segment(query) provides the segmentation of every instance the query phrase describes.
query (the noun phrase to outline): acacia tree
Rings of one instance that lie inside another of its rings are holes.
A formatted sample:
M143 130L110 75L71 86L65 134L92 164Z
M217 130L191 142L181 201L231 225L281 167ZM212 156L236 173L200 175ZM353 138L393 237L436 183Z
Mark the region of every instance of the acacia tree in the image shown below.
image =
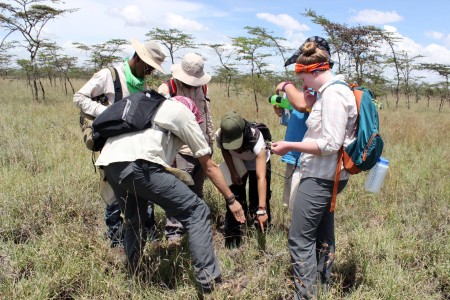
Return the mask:
M77 57L71 57L60 53L61 47L60 47L53 43L50 43L45 45L45 46L39 55L43 63L44 67L48 70L49 78L58 76L62 82L65 90L65 94L68 95L68 90L67 83L70 85L72 93L75 93L75 90L69 76L69 71L75 67L77 61Z
M12 64L12 61L15 56L15 55L9 53L9 50L13 48L15 43L11 42L12 43L3 43L3 44L0 48L0 70L3 71L3 75L5 78L8 74L9 69Z
M166 30L158 28L154 28L147 33L146 36L153 40L159 41L162 45L168 49L172 64L174 64L174 53L180 49L191 48L197 48L194 42L194 37L190 34L183 33L181 30L175 29L170 29Z
M230 63L230 61L235 54L236 50L224 44L201 44L210 48L211 48L214 53L218 56L219 62L221 66L216 68L216 75L220 75L217 77L223 77L225 80L225 85L227 92L228 99L230 97L230 90L232 81L234 77L238 74L238 70L235 68L233 63Z
M411 82L415 79L411 76L413 71L419 67L413 63L418 58L423 57L420 55L410 57L406 51L401 51L398 56L398 63L399 71L402 75L403 82L404 86L404 91L406 95L406 105L409 110L410 106L411 86ZM397 98L396 109L398 106L398 100Z
M57 0L8 0L10 1L0 2L0 18L1 30L3 35L0 47L4 43L9 36L15 33L21 34L25 41L19 44L29 52L29 63L31 67L31 71L30 75L32 82L32 93L35 100L39 101L38 86L38 81L40 85L43 99L45 99L45 91L42 84L39 79L38 69L36 60L38 52L41 46L45 41L41 36L43 29L48 22L67 13L75 12L77 9L58 9L41 3L50 1L56 4L64 2Z
M86 45L78 42L74 42L73 45L77 48L88 53L90 56L89 60L92 64L94 70L98 70L103 68L116 62L120 62L124 53L123 46L130 44L127 40L123 39L110 39L102 43L91 45Z
M395 87L396 102L396 106L397 108L398 104L400 97L399 89L401 80L401 72L400 74L401 63L397 58L397 52L395 48L396 44L402 39L389 32L385 31L381 31L380 33L382 38L388 45L390 47L392 56L388 57L387 56L386 63L393 66L395 71L396 84Z
M305 16L311 17L312 22L322 26L327 34L330 36L330 42L333 46L338 56L339 69L339 73L346 73L349 80L353 80L360 85L367 82L363 80L368 77L368 72L375 64L379 63L378 59L379 57L378 48L383 39L381 33L382 29L372 26L360 26L350 27L345 24L335 23L328 20L322 16L317 15L313 10L306 10Z
M330 45L333 49L331 52L337 56L337 61L338 73L343 73L343 67L344 65L342 61L343 52L342 49L343 45L343 41L338 38L337 33L343 31L345 28L345 26L337 23L334 23L322 16L317 14L314 10L308 9L303 15L311 18L312 22L321 26L325 32L328 37L328 41Z
M258 37L264 40L268 43L268 47L272 47L276 49L279 54L281 55L283 63L286 61L285 54L287 51L291 51L292 49L284 46L279 43L282 41L286 41L286 39L281 37L274 36L272 32L268 32L265 28L259 27L253 27L247 26L245 27L244 27L250 34ZM289 77L289 75L287 67L284 67L286 77Z
M249 62L250 68L250 84L253 92L256 109L257 113L259 110L257 99L258 91L258 77L259 79L261 74L263 66L263 60L267 55L260 52L261 49L267 47L268 43L264 40L258 37L237 37L232 39L232 44L236 47L238 55L238 60L245 61Z
M444 87L440 89L438 87L438 90L441 94L441 99L439 107L439 112L441 112L443 108L445 100L450 101L449 96L449 83L450 69L450 65L441 64L433 63L423 63L419 65L419 68L423 70L427 70L438 73L441 76L445 78Z

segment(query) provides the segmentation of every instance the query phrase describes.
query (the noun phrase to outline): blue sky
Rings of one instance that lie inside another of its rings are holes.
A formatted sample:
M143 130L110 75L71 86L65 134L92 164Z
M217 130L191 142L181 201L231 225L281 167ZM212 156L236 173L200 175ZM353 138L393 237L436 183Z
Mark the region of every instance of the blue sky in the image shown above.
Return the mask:
M99 43L111 38L121 38L128 39L134 37L142 41L149 30L155 27L164 29L177 28L196 37L196 42L230 43L230 38L245 35L244 26L262 26L277 36L287 38L286 45L296 49L308 37L314 35L325 35L321 27L311 22L309 18L302 16L306 9L310 9L334 22L344 23L351 26L362 25L375 25L394 32L403 39L400 47L412 55L424 55L423 61L450 64L450 21L448 15L450 8L450 1L446 0L410 1L402 0L379 1L367 0L335 0L327 1L321 0L299 1L288 0L282 1L248 0L183 1L163 0L71 0L64 4L64 8L80 8L77 12L51 22L46 28L45 35L59 44L69 48L73 41L89 44ZM271 62L276 66L282 64L281 60ZM170 65L166 62L165 69L169 70ZM214 64L214 58L211 57L210 64Z

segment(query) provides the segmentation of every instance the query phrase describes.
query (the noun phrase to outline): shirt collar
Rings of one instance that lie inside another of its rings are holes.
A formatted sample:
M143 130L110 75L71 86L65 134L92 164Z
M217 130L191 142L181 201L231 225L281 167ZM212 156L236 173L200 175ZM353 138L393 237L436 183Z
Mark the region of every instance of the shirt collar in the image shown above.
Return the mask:
M325 89L329 86L333 84L337 81L344 81L344 76L342 75L335 75L335 76L323 84L318 90L319 94L322 94Z

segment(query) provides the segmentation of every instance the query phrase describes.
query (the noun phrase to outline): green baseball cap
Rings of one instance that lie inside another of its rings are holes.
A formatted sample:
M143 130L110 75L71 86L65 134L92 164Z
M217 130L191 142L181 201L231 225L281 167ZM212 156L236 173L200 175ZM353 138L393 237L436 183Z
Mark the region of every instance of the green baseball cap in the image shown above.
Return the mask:
M243 132L245 127L245 123L243 119L239 114L234 111L230 111L223 116L221 120L221 139L223 147L228 150L233 150L237 149L241 147L243 142Z

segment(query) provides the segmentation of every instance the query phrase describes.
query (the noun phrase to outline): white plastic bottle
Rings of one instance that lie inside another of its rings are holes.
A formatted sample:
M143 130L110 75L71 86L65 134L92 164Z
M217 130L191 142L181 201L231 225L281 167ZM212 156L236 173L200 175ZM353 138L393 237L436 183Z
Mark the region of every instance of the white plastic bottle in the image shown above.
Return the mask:
M382 186L385 177L388 171L388 167L389 163L387 159L382 157L380 157L376 165L370 170L367 178L365 183L365 187L367 191L374 193L378 193L380 190Z

